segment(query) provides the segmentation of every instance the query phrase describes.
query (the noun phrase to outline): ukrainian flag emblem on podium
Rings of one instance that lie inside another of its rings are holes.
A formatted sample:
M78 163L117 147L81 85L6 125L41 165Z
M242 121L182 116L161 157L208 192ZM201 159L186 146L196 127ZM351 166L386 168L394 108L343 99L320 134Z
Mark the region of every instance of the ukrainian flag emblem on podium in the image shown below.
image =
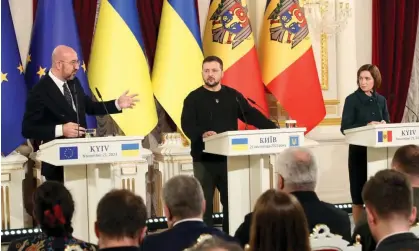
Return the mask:
M248 138L236 138L231 140L232 149L235 150L239 151L248 150Z
M130 143L128 144L122 144L121 146L122 156L127 157L131 157L140 155L139 154L139 143Z

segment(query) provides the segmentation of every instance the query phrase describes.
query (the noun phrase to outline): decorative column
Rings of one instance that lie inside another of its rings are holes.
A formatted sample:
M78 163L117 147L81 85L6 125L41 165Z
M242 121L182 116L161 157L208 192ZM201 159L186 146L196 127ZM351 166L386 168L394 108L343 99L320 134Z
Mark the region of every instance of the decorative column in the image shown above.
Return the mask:
M25 165L28 159L24 156L16 152L14 152L5 157L1 157L1 223L1 230L32 227L32 219L26 212L24 205L22 185L22 182L25 177Z

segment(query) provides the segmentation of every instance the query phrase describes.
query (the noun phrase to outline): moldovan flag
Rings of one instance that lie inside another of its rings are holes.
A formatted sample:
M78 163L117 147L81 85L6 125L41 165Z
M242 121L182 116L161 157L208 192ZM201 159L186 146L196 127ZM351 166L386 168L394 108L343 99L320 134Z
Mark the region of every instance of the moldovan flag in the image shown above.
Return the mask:
M98 88L104 100L109 100L117 98L129 89L129 94L138 94L139 101L133 109L126 109L120 114L111 115L126 136L139 135L146 135L150 133L157 124L157 114L155 106L147 60L144 51L144 44L141 31L136 3L136 0L101 0L99 13L93 41L88 74L89 84L92 89Z
M306 134L322 121L326 113L322 94L307 24L304 14L297 0L268 0L261 33L260 48L260 57L263 80L266 86L288 113L291 118L297 121L298 126L307 128Z
M258 63L258 58L249 17L246 4L246 0L212 0L210 4L205 30L204 39L204 56L214 55L219 57L223 60L224 66L224 76L222 80L222 84L233 88L242 93L245 98L250 98L263 108L259 110L266 116L270 116L267 114L268 108L265 97L265 91ZM244 124L240 121L238 129L244 129Z
M203 57L201 37L195 0L164 0L161 18L155 58L152 76L153 91L156 98L175 123L180 131L181 129L181 116L184 100L190 92L201 86L203 82L201 73Z

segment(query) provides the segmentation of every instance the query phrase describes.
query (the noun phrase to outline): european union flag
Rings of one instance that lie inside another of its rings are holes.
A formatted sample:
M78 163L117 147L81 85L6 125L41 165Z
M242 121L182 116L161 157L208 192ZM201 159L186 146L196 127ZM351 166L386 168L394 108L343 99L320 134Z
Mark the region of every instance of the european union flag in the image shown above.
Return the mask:
M65 45L71 47L77 52L81 67L76 75L80 82L86 94L91 97L91 93L89 87L86 74L86 68L81 49L73 7L72 0L38 0L36 16L33 27L29 53L27 57L26 76L26 81L30 90L43 76L47 75L51 64L51 56L54 48L59 45ZM88 128L96 128L96 120L94 116L86 116Z
M74 159L78 159L78 148L75 146L71 147L60 147L59 152L60 156L60 160L67 160Z
M25 103L27 95L27 88L25 84L24 71L20 56L15 32L9 5L9 0L2 0L1 6L2 10L1 21L1 32L2 36L1 43L1 136L1 151L6 156L16 149L20 145L25 142L25 140L21 133L22 127L21 128L25 107Z

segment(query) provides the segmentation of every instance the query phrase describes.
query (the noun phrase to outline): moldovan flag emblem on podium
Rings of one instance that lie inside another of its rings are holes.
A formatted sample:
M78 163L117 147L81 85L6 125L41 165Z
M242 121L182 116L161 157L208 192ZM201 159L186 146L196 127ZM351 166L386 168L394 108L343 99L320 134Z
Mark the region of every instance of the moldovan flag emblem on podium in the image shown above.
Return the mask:
M148 63L146 58L143 39L137 9L136 0L101 0L98 18L93 40L88 74L89 84L92 90L98 88L104 100L111 100L117 98L126 91L129 90L129 94L138 94L139 101L133 109L126 109L120 114L116 114L110 115L126 136L141 135L145 136L151 132L157 124L157 113L152 88Z
M265 97L265 89L263 84L259 67L257 53L255 45L247 7L246 0L212 0L210 4L204 35L204 56L214 55L219 57L223 60L224 68L224 76L221 82L225 85L234 88L246 97L253 100L263 108L259 110L266 116L269 116L267 103ZM244 124L240 122L239 129L244 129Z
M297 121L298 126L307 128L306 134L322 121L326 113L319 79L316 66L307 23L302 9L299 5L299 0L268 0L265 12L260 41L260 57L263 81L266 86L288 113L291 118Z

